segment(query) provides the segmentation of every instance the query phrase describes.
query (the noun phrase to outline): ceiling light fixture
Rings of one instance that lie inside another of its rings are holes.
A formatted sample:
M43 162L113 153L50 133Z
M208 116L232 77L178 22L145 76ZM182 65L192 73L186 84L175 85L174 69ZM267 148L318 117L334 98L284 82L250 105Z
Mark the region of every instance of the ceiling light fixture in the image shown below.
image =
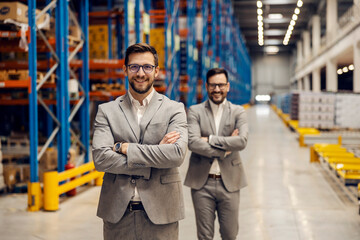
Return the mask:
M265 47L265 52L269 54L275 54L279 52L279 48L276 46L267 46L269 47Z
M265 45L264 44L264 36L263 19L263 15L262 17L263 12L262 7L263 5L261 1L257 1L257 11L258 17L257 15L258 23L258 44L261 46Z
M353 69L354 71L354 65L352 64L348 66L348 69L352 71Z
M279 13L271 13L273 14L268 14L268 18L271 19L273 19L278 20L283 18L283 15Z
M341 75L343 73L342 69L338 69L337 72L338 75Z
M294 29L295 24L296 26L296 21L298 20L298 16L300 13L300 9L303 5L303 1L302 0L298 0L297 2L297 6L294 10L294 14L292 16L292 20L290 21L288 29L284 38L283 43L284 45L288 45L290 39L293 31Z
M345 66L342 70L345 74L346 73L350 70L347 69L349 68Z

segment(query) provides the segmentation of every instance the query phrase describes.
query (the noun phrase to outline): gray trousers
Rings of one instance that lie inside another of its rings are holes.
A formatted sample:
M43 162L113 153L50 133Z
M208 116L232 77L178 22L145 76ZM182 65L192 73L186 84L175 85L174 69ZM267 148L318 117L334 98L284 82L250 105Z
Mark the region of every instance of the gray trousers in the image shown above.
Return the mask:
M214 236L214 224L216 216L214 212L217 212L220 228L220 233L223 240L235 240L239 229L238 217L239 213L240 195L240 191L232 192L231 193L226 190L223 184L222 180L208 179L207 182L202 189L198 190L191 189L191 193L195 211L197 230L197 235L199 240L212 240Z
M178 240L178 222L168 224L160 225L153 224L150 220L145 212L140 210L132 211L127 210L126 212L120 221L116 223L112 223L105 221L103 227L104 240Z

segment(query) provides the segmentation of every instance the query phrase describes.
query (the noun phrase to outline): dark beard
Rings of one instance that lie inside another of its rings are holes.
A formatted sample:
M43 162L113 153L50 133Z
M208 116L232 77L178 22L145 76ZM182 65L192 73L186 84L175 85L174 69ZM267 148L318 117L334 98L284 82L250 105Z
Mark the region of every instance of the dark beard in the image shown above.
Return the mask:
M227 97L223 97L221 100L217 101L211 96L213 95L209 95L209 97L213 103L215 103L217 105L221 104L225 99Z
M149 84L146 89L142 90L136 88L134 82L132 81L130 82L129 80L129 83L134 91L139 94L143 94L148 92L152 86L152 84Z

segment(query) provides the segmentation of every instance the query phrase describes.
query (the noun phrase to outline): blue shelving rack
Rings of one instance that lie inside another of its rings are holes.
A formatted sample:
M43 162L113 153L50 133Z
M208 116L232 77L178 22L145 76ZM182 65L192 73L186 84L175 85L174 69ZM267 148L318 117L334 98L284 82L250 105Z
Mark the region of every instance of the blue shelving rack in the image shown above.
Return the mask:
M80 12L82 35L81 40L71 53L69 53L68 37L69 15L78 27L80 26L76 18L69 10L68 0L56 0L49 2L37 16L36 13L36 0L28 0L28 16L31 38L29 44L29 74L30 78L29 105L30 153L30 182L28 188L28 211L38 211L41 207L41 189L39 181L38 166L39 160L53 140L57 137L58 158L58 172L64 171L70 146L70 136L72 136L75 142L80 145L84 152L84 162L89 161L89 81L88 74L89 70L88 59L88 0L80 0ZM52 48L42 31L36 28L36 19L55 7L56 25L56 51ZM55 61L55 63L38 83L36 82L37 78L37 35L42 38L48 47L52 57ZM42 149L38 153L38 102L44 107L56 125ZM81 79L79 87L83 94L79 100L72 104L72 108L70 110L70 100L68 88L68 82L70 78L78 80L76 73L70 67L70 63L79 53L82 48L81 55L82 64ZM57 93L56 116L51 109L44 102L38 93L42 86L55 70L57 75ZM81 126L81 137L70 127L70 124L78 112L80 116Z

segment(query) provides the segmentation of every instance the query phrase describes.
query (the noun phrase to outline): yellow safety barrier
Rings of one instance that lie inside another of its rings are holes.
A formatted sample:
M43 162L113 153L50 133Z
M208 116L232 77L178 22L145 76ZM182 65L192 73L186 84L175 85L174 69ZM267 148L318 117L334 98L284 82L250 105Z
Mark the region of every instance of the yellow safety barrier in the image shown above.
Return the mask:
M64 193L93 180L95 180L95 184L98 186L102 185L102 178L104 173L95 171L95 167L93 162L90 162L73 169L67 170L63 172L59 173L55 171L47 172L44 173L44 210L49 211L55 211L59 209L59 196ZM69 180L67 183L59 184L65 180ZM70 180L70 179L76 177L76 179ZM82 175L79 177L76 176Z
M310 147L310 162L320 162L319 159L319 154L325 152L335 152L333 151L342 152L346 152L347 150L339 144L329 144L317 143Z

